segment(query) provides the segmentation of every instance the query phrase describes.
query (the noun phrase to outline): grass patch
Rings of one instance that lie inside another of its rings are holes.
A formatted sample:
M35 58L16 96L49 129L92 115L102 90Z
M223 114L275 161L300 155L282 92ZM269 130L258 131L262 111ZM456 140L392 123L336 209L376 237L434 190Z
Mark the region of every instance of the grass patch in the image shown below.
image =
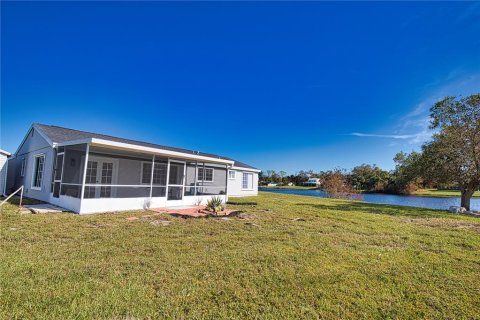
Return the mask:
M461 195L460 191L454 190L447 190L427 189L420 189L415 192L414 191L414 195L420 196L441 197L460 197ZM474 193L474 197L480 197L480 191L477 191Z
M312 186L260 186L260 188L278 189L286 189L303 190L318 190L319 188L320 187Z
M257 197L238 199L234 201L257 202L257 206L237 205L249 219L180 219L165 215L152 216L149 212L142 211L82 216L67 214L18 215L16 205L3 206L0 215L0 318L77 319L173 318L261 318L270 319L293 318L431 318L476 319L480 313L480 219L449 214L441 211L269 193L262 193ZM171 221L167 226L154 221ZM131 221L126 219L133 216L139 218Z

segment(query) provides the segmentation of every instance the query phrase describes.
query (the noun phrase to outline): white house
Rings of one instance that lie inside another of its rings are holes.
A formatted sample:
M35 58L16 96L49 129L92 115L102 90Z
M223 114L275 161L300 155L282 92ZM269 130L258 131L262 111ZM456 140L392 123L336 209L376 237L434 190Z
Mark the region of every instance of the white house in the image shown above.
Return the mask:
M0 195L4 195L6 190L6 183L8 171L8 167L7 162L8 158L11 154L4 150L0 149Z
M304 182L303 185L306 186L320 186L320 179L318 178L309 178L308 181Z
M12 158L8 161L10 174L8 175L7 192L24 185L24 196L51 203L78 213L89 213L161 207L193 205L200 201L204 203L213 196L220 196L225 203L229 196L244 196L257 195L259 170L244 163L229 158L201 152L165 146L54 126L39 124L33 124Z

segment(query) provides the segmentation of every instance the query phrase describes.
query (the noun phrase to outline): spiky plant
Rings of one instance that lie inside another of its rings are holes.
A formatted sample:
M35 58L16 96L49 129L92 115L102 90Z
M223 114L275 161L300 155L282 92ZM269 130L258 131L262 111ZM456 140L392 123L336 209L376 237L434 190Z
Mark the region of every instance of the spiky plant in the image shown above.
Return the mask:
M222 198L218 196L215 196L213 197L207 201L207 205L206 209L216 214L219 212L223 211L225 208Z

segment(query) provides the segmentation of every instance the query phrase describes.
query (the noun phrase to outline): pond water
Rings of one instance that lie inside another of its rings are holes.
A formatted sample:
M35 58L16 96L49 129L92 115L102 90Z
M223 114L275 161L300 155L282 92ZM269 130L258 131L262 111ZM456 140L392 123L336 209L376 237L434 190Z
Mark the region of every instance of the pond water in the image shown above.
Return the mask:
M417 207L446 210L451 206L460 206L460 197L428 197L395 195L381 194L362 194L363 201L370 203L385 204ZM266 188L259 188L260 191L264 191L277 193L298 195L320 197L326 197L326 192L319 190L308 190L288 189ZM472 198L471 203L471 210L480 210L480 198Z

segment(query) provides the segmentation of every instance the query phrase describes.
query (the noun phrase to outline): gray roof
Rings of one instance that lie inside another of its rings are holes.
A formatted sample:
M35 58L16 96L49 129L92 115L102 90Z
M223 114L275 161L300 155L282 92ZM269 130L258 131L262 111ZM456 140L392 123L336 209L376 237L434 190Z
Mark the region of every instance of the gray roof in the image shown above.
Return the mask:
M106 140L115 142L126 143L140 146L156 148L171 151L179 152L187 154L196 155L226 160L234 161L234 166L238 167L259 170L251 166L230 158L208 153L173 147L166 146L139 141L121 138L107 135L71 129L57 126L41 124L36 123L35 127L42 131L52 142L61 143L76 140L94 138Z

